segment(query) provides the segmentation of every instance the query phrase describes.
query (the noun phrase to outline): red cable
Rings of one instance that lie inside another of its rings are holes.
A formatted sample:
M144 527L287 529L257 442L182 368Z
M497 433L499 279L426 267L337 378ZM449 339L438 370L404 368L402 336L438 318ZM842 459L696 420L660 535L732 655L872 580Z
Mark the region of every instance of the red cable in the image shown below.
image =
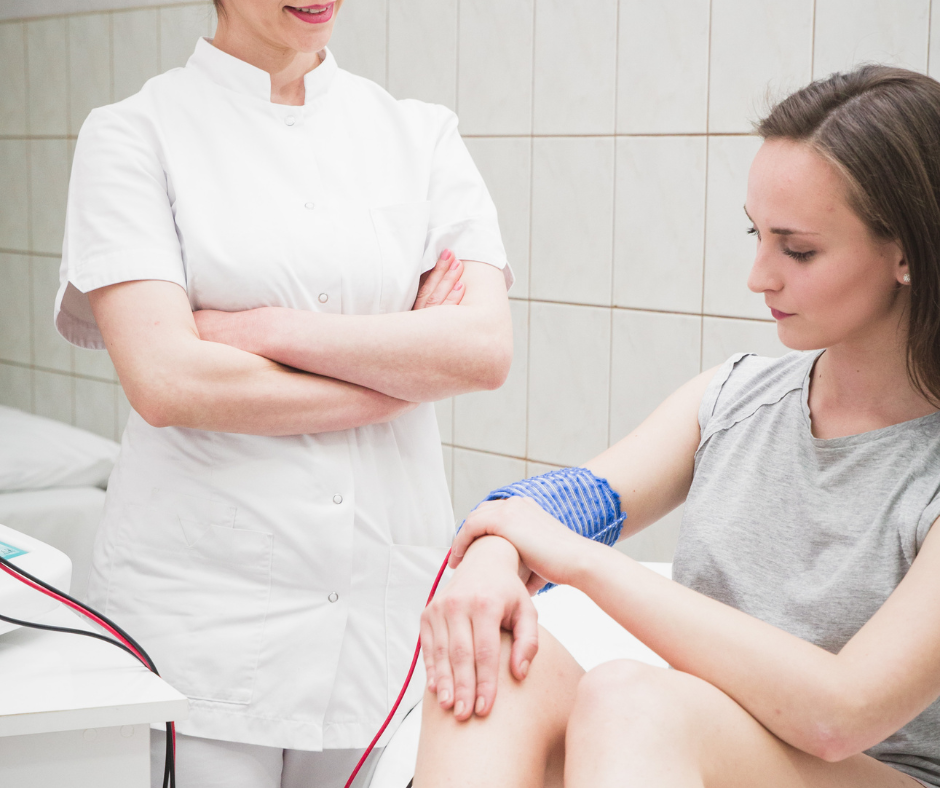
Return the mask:
M156 672L133 644L119 632L92 612L64 597L32 581L4 564L0 564L0 568L15 579L61 603L66 605L110 633L114 637L128 648L135 657L149 670ZM176 754L176 738L175 723L168 722L172 736L172 749L174 761Z
M0 564L0 569L22 582L61 603L66 605L108 631L112 635L131 650L134 655L149 669L146 661L136 648L118 632L105 622L87 610L67 599L54 593L19 574L5 565Z
M419 656L421 647L421 642L419 637L408 674L396 700L386 719L358 762L343 788L351 788L352 784L369 755L393 718L405 694L413 676ZM449 561L451 551L449 550L438 572L429 595L426 605L431 603Z
M0 569L34 589L66 605L103 628L128 647L135 656L148 668L147 662L133 645L117 631L94 614L69 600L35 583L0 563ZM421 642L419 637L406 679L394 704L383 724L363 754L347 781L344 788L350 788L361 768L395 715L411 682L420 653ZM430 603L434 596L447 566L451 554L449 550L435 578L426 605ZM175 724L171 723L173 753L175 758L176 746L176 737Z

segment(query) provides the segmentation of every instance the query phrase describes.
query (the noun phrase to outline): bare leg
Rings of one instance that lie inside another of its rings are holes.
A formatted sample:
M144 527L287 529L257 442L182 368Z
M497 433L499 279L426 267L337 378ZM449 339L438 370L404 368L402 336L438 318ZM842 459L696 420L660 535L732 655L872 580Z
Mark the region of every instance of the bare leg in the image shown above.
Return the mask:
M562 785L565 728L574 701L578 683L584 672L567 651L545 630L540 628L538 653L525 680L519 683L509 672L510 634L503 633L497 698L492 710L486 718L472 717L464 722L456 722L452 713L441 710L434 695L425 693L422 726L414 788L539 788Z
M868 756L859 755L831 764L792 747L771 734L732 699L713 686L688 674L624 660L601 665L582 678L569 722L566 743L565 787L572 788L625 788L655 786L659 788L839 788L917 788L917 781Z

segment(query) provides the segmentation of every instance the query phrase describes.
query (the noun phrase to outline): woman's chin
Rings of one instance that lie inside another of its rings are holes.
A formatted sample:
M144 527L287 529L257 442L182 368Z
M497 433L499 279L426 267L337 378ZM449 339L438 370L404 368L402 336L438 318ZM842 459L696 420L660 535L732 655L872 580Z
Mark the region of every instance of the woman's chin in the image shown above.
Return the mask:
M827 347L827 344L822 337L797 330L794 327L786 325L786 321L791 318L787 318L783 320L778 320L776 325L778 338L781 343L790 350L803 351L814 350Z

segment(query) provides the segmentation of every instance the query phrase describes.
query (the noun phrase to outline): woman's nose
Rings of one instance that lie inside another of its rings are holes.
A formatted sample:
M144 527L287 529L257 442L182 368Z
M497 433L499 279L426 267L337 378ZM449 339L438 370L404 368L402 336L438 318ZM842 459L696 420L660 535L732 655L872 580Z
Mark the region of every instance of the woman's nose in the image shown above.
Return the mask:
M759 244L757 248L753 264L747 280L747 286L752 292L760 294L766 292L779 290L783 284L764 250L763 245Z

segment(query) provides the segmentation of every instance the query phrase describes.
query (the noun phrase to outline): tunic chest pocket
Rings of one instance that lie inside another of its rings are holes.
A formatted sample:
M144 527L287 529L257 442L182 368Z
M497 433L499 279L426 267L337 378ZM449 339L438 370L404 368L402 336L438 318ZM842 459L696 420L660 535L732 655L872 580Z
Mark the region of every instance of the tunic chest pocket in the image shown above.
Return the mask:
M126 505L120 535L114 548L106 610L147 648L162 674L173 686L191 698L238 704L250 703L261 649L270 585L273 544L272 534L234 527L237 507L209 498L167 494L155 489L149 505Z
M425 201L390 205L369 209L381 256L382 272L382 286L380 300L380 311L384 313L406 311L412 308L417 293L419 278L425 269L424 260L430 214L430 202Z

